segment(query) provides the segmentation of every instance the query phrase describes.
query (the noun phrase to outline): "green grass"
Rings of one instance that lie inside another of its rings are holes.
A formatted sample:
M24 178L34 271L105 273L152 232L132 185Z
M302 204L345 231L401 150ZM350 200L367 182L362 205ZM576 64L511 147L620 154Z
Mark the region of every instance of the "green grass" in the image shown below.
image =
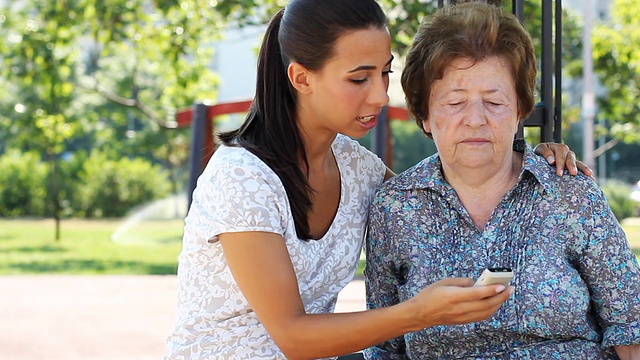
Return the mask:
M640 259L640 218L627 218L622 223L622 227L626 234L632 250L636 256Z
M110 237L124 224L120 220L83 220L77 219L63 220L61 224L61 239L57 243L54 239L55 224L52 219L34 220L0 219L0 275L41 274L176 274L177 258L180 251L183 226L183 220L142 221L129 228L114 242ZM634 253L640 258L640 217L624 220L622 225ZM356 273L361 277L365 261L361 260Z
M181 241L183 226L183 220L146 221L138 223L130 228L116 241L111 241L111 235L124 223L116 220L62 220L61 225L61 240L55 241L55 223L52 219L34 220L14 220L0 219L0 275L38 274L176 274L177 257L181 248Z

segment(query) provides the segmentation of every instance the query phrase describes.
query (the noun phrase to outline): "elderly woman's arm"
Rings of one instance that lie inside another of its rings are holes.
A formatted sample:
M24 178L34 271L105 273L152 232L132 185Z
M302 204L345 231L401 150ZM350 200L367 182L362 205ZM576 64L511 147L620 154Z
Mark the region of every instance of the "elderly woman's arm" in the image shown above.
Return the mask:
M577 269L589 288L590 298L596 312L598 320L603 330L602 347L615 347L616 352L639 356L640 332L640 267L635 255L631 250L625 234L608 205L603 193L593 182L585 180L581 188L584 198L575 200L584 202L580 210L585 232L577 232L570 251L577 265ZM640 359L636 356L629 359Z
M616 346L614 347L617 354L619 356L621 360L636 360L640 359L640 344L636 345L622 346Z
M384 227L386 226L386 222L383 218L382 212L378 210L374 202L370 213L367 236L365 243L366 258L365 277L367 308L371 309L389 306L400 302L399 296L397 292L397 280L390 269L389 265L385 259L385 254L392 254L390 243L385 237ZM364 355L366 359L394 359L401 360L408 359L406 352L406 345L403 337L398 337L364 350Z

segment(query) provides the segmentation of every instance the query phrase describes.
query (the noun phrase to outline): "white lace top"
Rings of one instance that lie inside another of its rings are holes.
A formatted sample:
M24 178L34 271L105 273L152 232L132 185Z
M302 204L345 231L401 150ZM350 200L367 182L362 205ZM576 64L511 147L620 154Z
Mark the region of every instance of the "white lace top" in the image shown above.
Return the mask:
M341 197L337 213L327 233L318 241L302 241L297 238L293 219L285 190L279 178L264 162L243 148L221 146L214 154L200 178L193 194L193 202L186 219L182 251L179 258L177 322L167 341L168 349L166 359L285 359L256 316L238 287L227 265L217 235L227 232L260 231L279 233L284 237L296 274L301 297L307 313L321 313L332 312L339 292L354 276L361 249L369 205L376 189L382 184L386 166L378 157L352 139L339 134L331 146L341 175Z

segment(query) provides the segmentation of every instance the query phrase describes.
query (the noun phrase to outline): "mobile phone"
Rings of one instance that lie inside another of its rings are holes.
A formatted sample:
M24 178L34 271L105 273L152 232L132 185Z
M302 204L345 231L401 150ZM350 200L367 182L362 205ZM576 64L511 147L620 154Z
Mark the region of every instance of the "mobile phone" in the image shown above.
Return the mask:
M505 267L498 267L494 268L486 268L473 286L479 286L497 284L501 284L507 286L509 282L514 278L514 274L511 268Z

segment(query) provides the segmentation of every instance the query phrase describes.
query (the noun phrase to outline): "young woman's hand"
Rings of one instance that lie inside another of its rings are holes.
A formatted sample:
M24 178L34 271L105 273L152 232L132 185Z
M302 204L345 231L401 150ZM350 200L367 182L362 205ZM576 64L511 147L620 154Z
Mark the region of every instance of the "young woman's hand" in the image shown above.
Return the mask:
M556 165L556 173L560 176L562 176L566 167L571 175L578 175L578 170L588 176L593 177L593 171L588 166L577 160L575 154L567 145L550 142L538 144L534 149L535 153L544 157L550 165Z
M473 280L466 278L446 278L429 285L414 297L406 302L415 306L415 319L420 322L416 330L426 327L442 325L453 325L479 321L487 319L493 315L511 295L514 289L512 286L492 285L473 287Z

